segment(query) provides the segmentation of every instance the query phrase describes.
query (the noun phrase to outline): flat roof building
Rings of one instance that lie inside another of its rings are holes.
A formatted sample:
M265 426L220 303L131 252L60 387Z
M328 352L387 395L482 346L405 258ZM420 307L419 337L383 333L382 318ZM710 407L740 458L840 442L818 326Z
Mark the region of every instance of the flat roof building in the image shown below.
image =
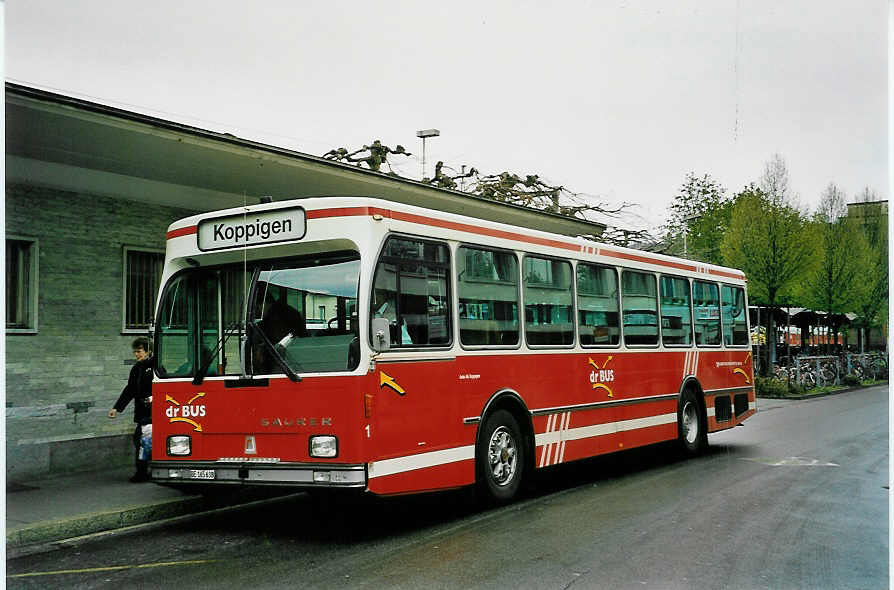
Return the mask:
M134 337L146 334L154 309L168 224L180 218L206 211L257 203L266 194L278 200L316 196L372 196L567 235L600 235L604 225L501 203L283 148L20 85L6 83L6 381L7 477L13 481L35 475L93 467L106 460L126 463L132 459L130 411L112 421L106 416L126 381L133 359L129 348Z

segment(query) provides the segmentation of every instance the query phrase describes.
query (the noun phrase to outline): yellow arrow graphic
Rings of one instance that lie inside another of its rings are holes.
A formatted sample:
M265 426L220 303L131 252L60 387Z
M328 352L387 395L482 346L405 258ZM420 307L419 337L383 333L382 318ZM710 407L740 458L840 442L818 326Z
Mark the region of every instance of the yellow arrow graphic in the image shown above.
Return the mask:
M400 395L405 395L405 390L394 381L394 378L380 371L380 387L387 386L391 388L395 391Z
M190 424L194 426L194 431L199 432L203 431L201 425L190 419L181 417L175 417L169 419L170 423L177 422L185 422Z
M593 390L594 389L603 389L607 391L608 397L613 397L613 393L611 389L605 385L601 383L596 383L592 385Z
M201 392L197 394L187 402L187 405L191 404L197 399L205 396L205 393Z
M735 368L734 370L733 368L733 374L739 373L745 377L745 380L747 384L751 384L750 379L748 375L743 369L739 368Z
M597 369L604 369L611 360L612 360L613 356L609 356L604 362L602 367L599 367L599 366L593 359L588 357L588 363Z
M165 399L165 401L173 404L178 406L181 404L178 402L173 398L169 395L166 394Z

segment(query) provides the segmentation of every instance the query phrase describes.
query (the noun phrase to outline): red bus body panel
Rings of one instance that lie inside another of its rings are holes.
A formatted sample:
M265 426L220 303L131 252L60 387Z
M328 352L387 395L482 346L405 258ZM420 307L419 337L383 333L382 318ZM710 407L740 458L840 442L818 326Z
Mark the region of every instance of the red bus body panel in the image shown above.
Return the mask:
M596 349L582 352L464 354L454 358L375 363L374 371L360 376L305 377L297 384L283 377L270 378L268 386L226 387L223 379L208 379L198 387L188 381L156 382L154 392L155 462L176 459L166 456L163 440L174 434L191 434L194 446L189 461L216 461L222 458L273 458L285 462L369 464L368 490L380 494L395 494L464 486L475 482L474 450L482 413L488 401L497 393L509 391L517 394L530 412L535 440L534 466L542 467L677 438L677 397L686 380L694 379L705 395L709 432L736 426L755 411L751 356L748 350L690 349L675 351L629 351ZM734 393L747 395L748 410L719 423L713 411L716 395L729 395L730 383L740 383ZM330 460L309 457L308 438L315 433L338 436L339 456ZM253 454L246 454L246 436L254 436Z

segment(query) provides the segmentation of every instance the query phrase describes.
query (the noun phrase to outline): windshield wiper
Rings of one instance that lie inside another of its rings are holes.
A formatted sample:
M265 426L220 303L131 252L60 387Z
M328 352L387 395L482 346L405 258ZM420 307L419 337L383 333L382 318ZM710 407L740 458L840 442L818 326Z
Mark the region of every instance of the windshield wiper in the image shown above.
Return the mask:
M264 331L258 324L257 320L250 320L249 324L254 331L261 336L262 341L272 354L273 357L283 370L290 380L295 382L299 382L303 379L291 368ZM252 372L254 372L254 367L252 367Z
M219 339L214 351L212 351L196 373L192 382L195 385L201 385L212 362L217 355L223 348L230 335L236 331L236 329L240 327L240 322L236 321L224 330L223 336Z

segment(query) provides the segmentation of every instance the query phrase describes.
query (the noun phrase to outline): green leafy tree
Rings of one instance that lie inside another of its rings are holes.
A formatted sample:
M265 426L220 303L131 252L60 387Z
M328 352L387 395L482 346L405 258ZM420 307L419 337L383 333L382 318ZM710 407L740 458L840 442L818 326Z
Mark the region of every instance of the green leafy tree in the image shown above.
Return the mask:
M861 273L870 263L870 253L866 238L854 219L848 217L844 194L834 183L830 183L824 192L817 211L811 222L811 235L818 239L810 240L815 250L814 261L805 284L805 302L813 308L827 312L826 320L829 333L836 337L838 326L833 320L832 314L843 314L855 311L861 301L866 299L867 282L859 280ZM832 348L832 341L826 341L827 352Z
M669 208L669 219L664 228L665 241L669 244L668 253L717 264L723 264L721 248L722 238L729 224L732 210L732 200L725 197L725 188L708 174L698 177L693 172L689 172Z
M811 251L805 236L806 220L794 204L788 188L788 175L784 162L778 154L766 165L760 188L751 184L737 195L731 213L731 220L721 246L724 261L729 265L742 269L749 280L749 291L752 302L765 304L774 312L784 298L789 297L803 277L810 258ZM766 315L766 331L769 343L775 342L776 329L772 312ZM775 361L775 346L767 346L768 356L761 368L764 375Z
M889 277L887 203L879 202L876 194L867 186L857 198L858 205L852 209L859 212L851 217L853 225L859 228L866 241L867 252L865 265L861 267L855 280L863 284L864 288L863 297L859 299L854 309L857 316L856 325L864 329L867 338L871 330L878 329L887 322L887 316L889 293Z

